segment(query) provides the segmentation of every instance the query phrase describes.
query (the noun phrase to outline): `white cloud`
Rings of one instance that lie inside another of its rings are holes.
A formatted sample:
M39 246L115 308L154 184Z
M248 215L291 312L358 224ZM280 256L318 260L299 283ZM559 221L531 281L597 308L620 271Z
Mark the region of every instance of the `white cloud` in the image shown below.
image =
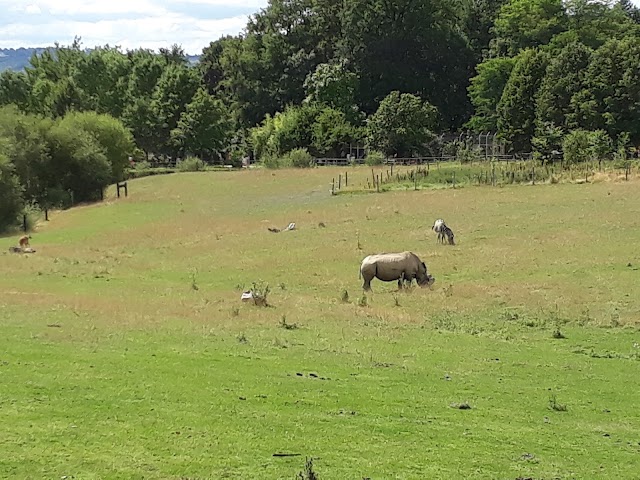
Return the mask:
M212 41L223 35L240 33L247 24L247 15L267 6L269 0L21 0L0 0L0 47L33 47L50 46L57 42L63 45L71 44L75 36L80 36L84 46L120 45L124 49L169 47L173 44L180 44L188 53L197 54ZM640 6L640 0L632 0L635 4Z
M46 38L51 38L45 44L51 45L56 41L64 45L70 44L75 36L81 37L83 45L90 48L107 44L114 46L118 45L125 49L133 49L141 47L156 49L170 46L175 43L180 44L188 53L197 54L212 41L223 35L239 33L247 23L247 16L240 16L215 20L203 20L176 14L169 13L161 16L152 16L133 19L107 20L93 22L83 21L68 22L59 20L49 22L46 27ZM42 26L25 23L17 23L0 27L0 38L12 39L12 42L4 42L0 45L5 47L36 46L32 39L42 38ZM42 46L43 42L36 42Z
M212 41L224 35L240 33L247 24L249 14L267 6L268 0L46 0L0 0L0 12L11 12L0 19L0 47L8 48L50 46L57 42L63 45L69 45L77 35L81 37L83 46L90 47L106 45L119 46L125 49L169 47L174 44L180 44L188 53L197 54Z
M41 14L41 10L39 6L38 5L30 4L25 7L24 12L28 14L35 15L37 15Z

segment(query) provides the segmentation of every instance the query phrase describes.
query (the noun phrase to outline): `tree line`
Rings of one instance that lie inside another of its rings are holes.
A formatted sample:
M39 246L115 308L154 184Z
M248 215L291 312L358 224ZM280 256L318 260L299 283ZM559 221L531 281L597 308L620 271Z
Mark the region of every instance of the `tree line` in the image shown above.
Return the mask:
M137 158L197 156L205 160L237 163L246 154L275 167L286 157L292 164L305 165L311 156L346 156L352 143L362 144L386 157L437 154L443 149L435 133L460 131L495 132L515 152L534 152L544 160L565 149L578 160L586 154L610 156L640 142L640 84L640 11L628 0L349 0L270 0L269 5L250 18L242 34L217 39L204 48L199 63L194 67L177 44L158 53L143 49L125 51L109 45L86 51L77 39L71 46L58 46L32 57L29 66L22 72L5 71L0 76L0 105L12 105L13 110L2 110L6 122L32 122L41 131L55 131L79 114L93 113L95 123L108 122L127 133L135 146L119 153L118 166L131 154ZM59 182L36 195L24 172L41 169L35 162L26 171L15 158L17 135L0 141L4 178L15 177L24 203L59 203L55 191L72 191L77 199L89 197L61 173ZM42 152L47 159L57 155L49 134L43 136ZM109 147L94 138L96 159ZM99 178L112 180L120 173L112 162L110 174Z

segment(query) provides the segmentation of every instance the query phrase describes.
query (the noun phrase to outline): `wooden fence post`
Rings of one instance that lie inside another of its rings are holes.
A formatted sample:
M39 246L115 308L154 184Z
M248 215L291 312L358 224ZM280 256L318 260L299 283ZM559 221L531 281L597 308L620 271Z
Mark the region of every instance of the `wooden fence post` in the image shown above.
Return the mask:
M535 166L532 166L532 184L535 185Z
M26 234L27 232L28 227L27 222L27 215L25 214L23 214L23 229Z
M414 173L414 191L417 191L417 169Z
M453 187L455 190L456 184L456 175L454 170L453 175Z
M49 221L48 212L48 208L45 208L45 212L44 210L45 216L45 221Z
M338 186L338 190L341 190L342 179L342 175L340 174L339 173Z
M332 181L332 192L331 190L332 195L335 195L335 178L333 178Z
M345 187L348 187L348 172L345 172Z
M376 180L377 192L380 193L380 178L377 174L376 176Z

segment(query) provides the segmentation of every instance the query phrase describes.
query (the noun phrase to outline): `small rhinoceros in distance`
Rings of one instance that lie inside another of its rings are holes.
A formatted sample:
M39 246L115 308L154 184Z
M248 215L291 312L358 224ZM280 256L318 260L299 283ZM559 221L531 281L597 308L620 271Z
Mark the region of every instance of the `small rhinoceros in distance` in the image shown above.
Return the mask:
M428 274L426 264L420 260L418 256L411 252L406 251L401 253L385 253L370 255L363 259L360 269L360 277L364 279L363 289L367 291L371 290L371 281L374 277L385 282L398 281L398 287L402 288L404 280L410 283L415 279L420 286L430 286L435 282L435 278Z

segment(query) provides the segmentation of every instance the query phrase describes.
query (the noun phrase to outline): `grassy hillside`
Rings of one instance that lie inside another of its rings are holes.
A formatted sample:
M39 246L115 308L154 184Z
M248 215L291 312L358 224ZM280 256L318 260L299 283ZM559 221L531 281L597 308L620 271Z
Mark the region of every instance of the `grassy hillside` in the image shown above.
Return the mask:
M92 205L58 213L32 237L37 253L26 258L6 252L17 238L1 238L0 323L0 421L3 426L0 478L293 479L311 456L320 479L523 478L636 478L640 448L640 417L635 406L639 389L640 331L640 223L640 195L637 182L465 188L330 196L330 182L338 169L176 174L131 181L129 198ZM363 299L358 264L370 252L412 250L422 257L437 280L434 288L397 292L394 283L372 282L374 292ZM261 280L270 284L269 309L240 303L241 290ZM430 225L441 216L456 232L457 247L437 245ZM371 169L349 169L350 182L364 184ZM296 221L297 231L274 234L267 227L282 227ZM284 452L301 456L274 457Z

